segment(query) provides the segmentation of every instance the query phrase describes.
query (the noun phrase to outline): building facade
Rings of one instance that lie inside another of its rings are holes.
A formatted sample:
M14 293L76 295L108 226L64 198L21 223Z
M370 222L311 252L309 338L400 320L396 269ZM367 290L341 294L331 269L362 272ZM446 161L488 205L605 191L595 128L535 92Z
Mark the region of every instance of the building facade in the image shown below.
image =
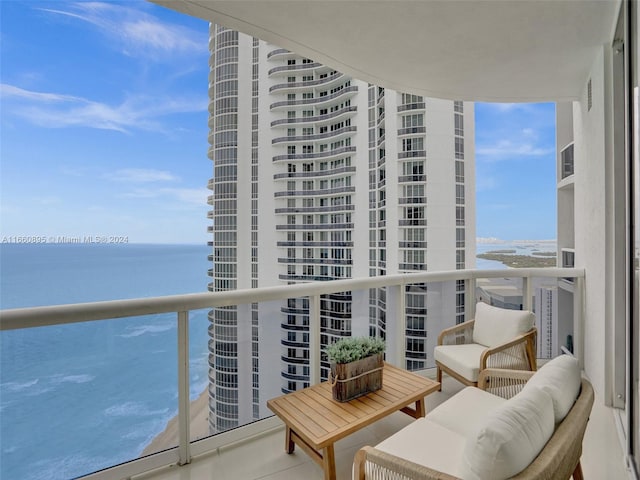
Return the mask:
M210 30L209 127L210 156L215 168L210 187L212 246L211 292L417 271L474 268L475 253L474 104L405 94L359 81L314 61L246 35L211 24ZM268 415L266 399L309 385L309 298L291 298L284 304L264 303L213 309L210 313L210 428L219 432ZM464 320L465 281L435 286L407 285L404 300L407 315L406 365L410 370L433 366L432 350L441 326ZM319 306L323 346L349 334L386 337L387 322L396 318L384 288L322 296ZM370 309L358 308L361 318L352 313L352 304L368 304ZM329 364L322 359L322 379L327 377Z

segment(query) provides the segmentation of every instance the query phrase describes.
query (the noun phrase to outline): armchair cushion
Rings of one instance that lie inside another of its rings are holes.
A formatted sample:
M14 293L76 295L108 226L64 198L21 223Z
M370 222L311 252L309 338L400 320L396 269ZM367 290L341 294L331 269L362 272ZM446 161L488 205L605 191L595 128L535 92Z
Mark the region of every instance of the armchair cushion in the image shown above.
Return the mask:
M535 317L533 313L528 311L512 310L494 307L482 302L478 302L476 306L475 322L473 333L473 342L490 347L494 347L510 341L527 332L535 325Z
M465 437L426 418L419 418L376 446L377 449L415 463L446 473L455 477L460 477L459 468L466 441Z
M473 382L477 382L479 373L480 359L487 347L483 345L472 343L473 344L451 345L447 345L437 346L434 351L434 356L435 360L445 365L458 373L467 379Z
M551 397L540 388L531 388L522 392L505 402L487 415L474 433L468 437L462 460L461 477L467 480L501 480L509 478L524 470L537 456L554 432L554 417Z
M556 423L561 422L570 410L579 394L581 382L581 376L579 364L577 359L571 355L564 354L554 358L540 368L538 372L529 380L523 389L523 391L533 388L539 388L548 393L552 400L555 420Z
M446 401L439 405L433 410L429 412L428 417L431 421L446 427L466 437L472 434L476 430L487 415L507 400L501 397L492 394L475 387L466 387Z

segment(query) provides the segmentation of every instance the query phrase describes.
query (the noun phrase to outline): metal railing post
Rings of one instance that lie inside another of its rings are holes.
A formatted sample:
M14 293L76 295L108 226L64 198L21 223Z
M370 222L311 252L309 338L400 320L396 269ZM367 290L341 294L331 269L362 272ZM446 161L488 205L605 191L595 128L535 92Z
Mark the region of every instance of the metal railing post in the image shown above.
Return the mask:
M321 344L320 339L321 335L320 314L320 295L309 296L309 351L310 373L310 385L320 383L321 379Z
M476 294L476 279L477 278L473 277L466 280L465 285L466 289L465 310L465 321L469 321L475 318Z
M573 312L573 327L574 335L573 342L574 356L578 359L581 369L584 369L584 300L585 282L583 277L577 277L574 279Z
M532 299L532 280L531 276L527 276L522 278L522 282L523 302L522 309L531 311L533 310Z
M406 316L405 283L397 285L391 285L387 287L387 303L388 311L386 327L387 356L386 358L388 362L400 368L406 368L406 349L405 345L406 327Z
M179 311L177 316L178 320L178 415L179 437L178 442L179 464L184 465L190 463L191 459L190 450L190 403L189 380L189 311Z

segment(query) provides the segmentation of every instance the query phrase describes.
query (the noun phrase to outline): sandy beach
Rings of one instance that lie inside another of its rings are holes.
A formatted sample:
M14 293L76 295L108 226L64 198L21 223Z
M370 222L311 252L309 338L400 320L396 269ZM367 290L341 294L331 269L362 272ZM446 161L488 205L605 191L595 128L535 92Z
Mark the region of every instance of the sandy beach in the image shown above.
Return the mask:
M209 436L208 411L208 391L206 388L196 400L192 401L190 405L190 416L191 420L190 427L190 436L192 441ZM151 441L145 448L141 454L140 457L167 449L177 445L178 441L178 427L177 416L174 416L167 424L166 428Z

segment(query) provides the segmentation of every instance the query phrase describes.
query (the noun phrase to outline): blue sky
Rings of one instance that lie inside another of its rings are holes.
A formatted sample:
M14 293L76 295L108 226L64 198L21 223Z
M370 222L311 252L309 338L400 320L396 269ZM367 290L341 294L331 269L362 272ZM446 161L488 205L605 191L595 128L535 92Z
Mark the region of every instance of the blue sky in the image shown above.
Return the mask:
M206 243L207 237L207 182L213 171L207 155L208 24L140 0L121 2L1 1L1 100L0 233L3 238L15 236L125 236L133 243ZM507 239L555 239L555 146L554 105L508 105L476 104L477 236Z

